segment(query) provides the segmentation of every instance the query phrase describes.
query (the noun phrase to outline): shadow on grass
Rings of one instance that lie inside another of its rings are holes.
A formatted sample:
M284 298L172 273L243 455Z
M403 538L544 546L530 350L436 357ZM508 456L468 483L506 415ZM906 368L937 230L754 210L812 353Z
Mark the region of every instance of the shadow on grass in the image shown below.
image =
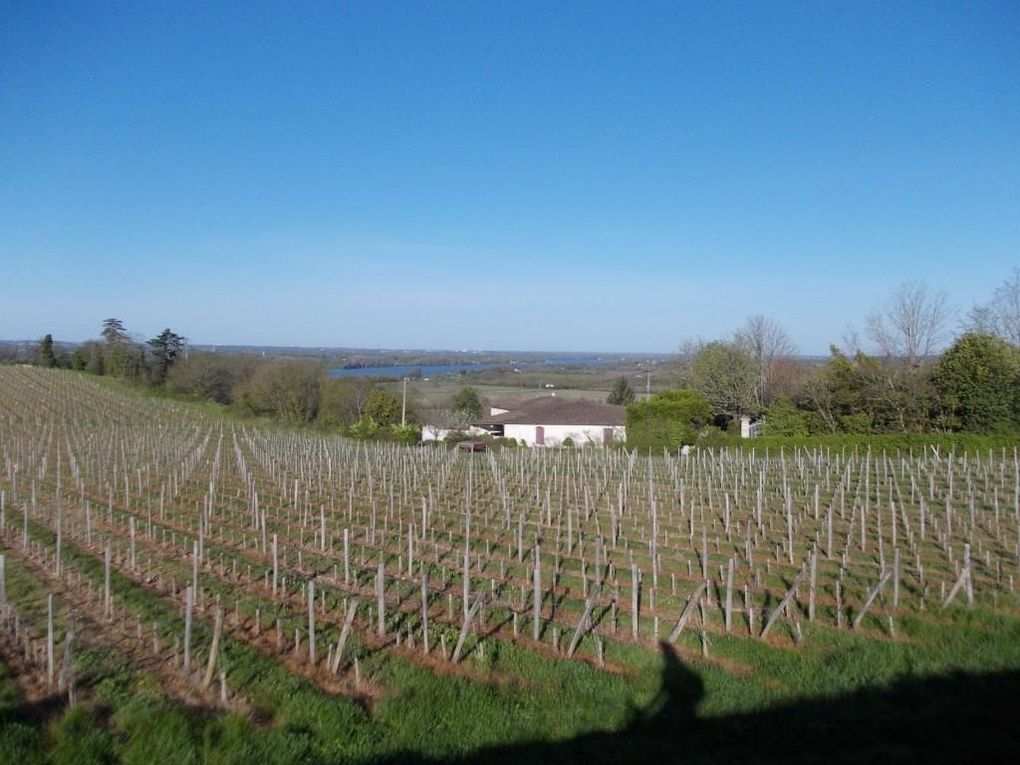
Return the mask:
M41 726L53 719L57 719L64 711L66 707L65 702L66 697L62 694L52 694L32 703L25 702L11 707L0 712L0 730L9 724L23 724L33 726Z
M1015 712L1020 696L1020 671L985 674L956 674L931 678L902 680L884 688L864 689L846 696L797 702L757 712L716 717L699 717L696 711L705 691L699 676L687 668L665 642L660 646L665 661L660 692L647 708L633 711L627 725L616 732L597 732L558 742L532 742L484 748L464 756L448 759L431 759L409 752L373 762L418 765L437 763L473 764L596 763L775 763L784 762L853 763L861 762L926 764L986 761L1015 762L1020 755L1020 716Z

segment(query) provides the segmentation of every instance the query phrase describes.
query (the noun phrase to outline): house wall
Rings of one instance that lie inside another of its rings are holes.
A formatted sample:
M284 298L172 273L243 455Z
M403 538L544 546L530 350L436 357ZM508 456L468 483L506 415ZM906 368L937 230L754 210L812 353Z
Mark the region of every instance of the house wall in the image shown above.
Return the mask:
M541 425L545 429L545 446L559 446L568 436L573 441L575 446L581 446L591 442L597 445L603 445L603 431L606 426L596 425ZM504 424L504 437L517 439L529 446L535 446L536 425ZM625 441L625 426L612 426L615 441Z
M421 438L422 442L433 441L444 441L452 431L449 429L442 429L427 425L422 427L421 434ZM484 437L490 435L484 429L472 426L464 432L473 437Z

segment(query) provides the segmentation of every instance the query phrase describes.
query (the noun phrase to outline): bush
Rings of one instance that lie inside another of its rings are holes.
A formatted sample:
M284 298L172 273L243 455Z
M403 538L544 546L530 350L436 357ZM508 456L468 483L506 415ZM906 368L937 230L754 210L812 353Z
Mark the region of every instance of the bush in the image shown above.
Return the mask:
M644 401L633 403L627 407L627 443L630 448L647 449L659 451L665 448L672 451L681 446L695 443L702 428L711 421L713 413L711 405L703 396L689 389L679 389L662 392Z
M296 423L308 423L316 418L320 402L321 384L324 372L318 364L302 361L274 361L259 365L250 379L240 384L234 391L234 398L237 403L254 414L269 415L285 421Z
M379 388L375 388L370 393L365 405L365 414L380 425L384 426L396 424L400 418L401 408L401 402L398 398Z
M378 432L380 427L376 421L367 415L361 418L347 429L347 436L361 440L367 440L373 438Z
M572 448L576 445L571 437L567 436L561 442L560 446L566 448Z
M809 432L809 426L806 414L798 410L791 399L783 397L776 400L768 409L761 427L761 435L766 436L799 437L807 436Z
M258 361L250 357L232 356L210 353L193 353L186 359L179 359L170 367L165 384L171 392L192 398L211 401L221 404L229 404L233 402L232 392L253 376ZM102 354L96 355L94 348L90 359L97 359L101 368ZM90 360L88 371L92 371Z
M963 336L942 356L934 370L934 382L948 424L955 429L982 433L1007 432L1020 426L1020 356L1015 348L996 336L969 332Z
M398 424L391 426L391 432L395 440L399 443L411 445L417 444L421 442L421 428L417 425L408 423L403 425Z

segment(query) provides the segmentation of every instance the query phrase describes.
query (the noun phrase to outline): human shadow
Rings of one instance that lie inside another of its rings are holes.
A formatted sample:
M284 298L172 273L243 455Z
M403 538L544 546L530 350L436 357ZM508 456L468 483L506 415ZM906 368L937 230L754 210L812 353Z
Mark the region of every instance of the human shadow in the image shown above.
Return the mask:
M662 642L663 670L660 690L648 707L633 710L620 730L588 733L564 741L537 741L486 747L467 754L448 758L430 758L408 752L370 762L381 763L483 765L550 763L596 765L603 763L826 763L902 763L911 765L989 761L1015 762L1020 754L1020 716L1015 711L1020 694L1020 670L983 674L958 673L939 677L902 679L885 687L868 687L843 696L799 700L743 713L715 716L697 714L705 692L701 678L687 667L670 646Z

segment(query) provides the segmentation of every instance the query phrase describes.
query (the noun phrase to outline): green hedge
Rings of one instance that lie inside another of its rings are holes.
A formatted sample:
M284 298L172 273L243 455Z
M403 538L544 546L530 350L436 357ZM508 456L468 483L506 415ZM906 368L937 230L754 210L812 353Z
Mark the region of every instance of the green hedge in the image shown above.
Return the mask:
M1020 435L997 435L928 433L924 434L896 434L880 435L858 434L840 434L785 437L764 437L740 440L735 446L746 451L753 449L757 452L802 448L856 449L862 451L870 447L873 452L917 452L936 447L942 456L951 451L972 453L1005 450L1010 455L1014 449L1020 449Z
M674 450L683 445L697 443L699 431L712 419L712 408L708 401L694 391L683 389L665 391L648 399L628 405L626 422L628 447L643 450L660 451L664 449Z

